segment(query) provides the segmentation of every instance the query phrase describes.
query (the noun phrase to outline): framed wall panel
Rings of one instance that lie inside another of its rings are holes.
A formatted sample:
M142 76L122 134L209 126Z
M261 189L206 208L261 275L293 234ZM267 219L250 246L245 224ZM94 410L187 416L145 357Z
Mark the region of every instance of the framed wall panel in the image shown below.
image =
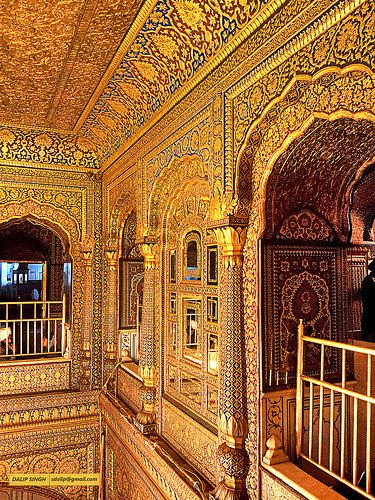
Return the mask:
M143 286L144 266L143 262L135 261L130 261L122 259L120 261L120 280L119 315L120 329L136 328L137 324L137 312L139 305L139 300L141 300L143 293Z

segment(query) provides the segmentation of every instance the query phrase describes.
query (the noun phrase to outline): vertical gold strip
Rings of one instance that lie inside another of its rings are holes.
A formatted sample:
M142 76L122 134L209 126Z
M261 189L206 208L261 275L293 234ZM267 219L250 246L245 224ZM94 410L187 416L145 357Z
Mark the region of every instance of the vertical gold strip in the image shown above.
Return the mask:
M311 381L310 383L310 388L309 409L309 458L313 457L312 456L312 447L313 427L313 403L314 405L313 398L314 387Z
M353 479L352 481L355 486L357 483L357 446L358 438L357 440L358 430L358 398L354 396L353 418L353 461L352 459L353 467L353 471L352 475Z
M322 460L322 446L323 422L324 400L324 387L320 385L319 394L319 425L318 448L318 462L321 466ZM324 382L324 356L325 352L324 345L321 345L321 361L320 380Z
M300 455L302 447L302 436L303 414L303 383L302 379L303 371L303 345L304 327L303 320L300 318L298 328L298 348L297 363L297 367L296 394L296 451L297 457Z
M329 451L329 468L332 472L333 468L333 445L334 447L333 438L333 433L334 413L334 392L332 388L330 391L330 430Z
M342 394L341 401L341 419L340 432L341 436L340 457L340 477L344 479L345 471L345 439L346 409L346 398L345 394ZM344 349L342 353L342 376L341 385L344 390L346 387L346 350Z
M62 314L62 327L61 336L62 334L61 343L61 347L62 355L63 357L65 353L66 339L65 323L66 311L66 296L64 293L63 297Z
M369 493L371 492L371 404L368 400L366 404L367 408L367 414L366 443L366 492ZM371 386L372 364L372 357L369 353L367 356L367 396L371 398Z

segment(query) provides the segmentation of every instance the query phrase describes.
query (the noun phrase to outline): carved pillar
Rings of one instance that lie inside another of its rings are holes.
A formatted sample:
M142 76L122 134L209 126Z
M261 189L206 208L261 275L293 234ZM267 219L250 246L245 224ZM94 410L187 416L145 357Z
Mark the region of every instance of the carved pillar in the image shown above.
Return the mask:
M248 429L247 421L245 355L243 312L242 273L242 252L246 234L246 229L243 219L237 221L227 218L225 226L213 229L223 252L224 262L224 274L222 281L221 303L222 309L220 352L220 391L219 428L226 440L219 446L218 451L219 460L225 472L224 480L220 482L211 494L212 499L241 500L247 498L245 480L248 468L248 459L245 449L245 440Z
M83 344L83 356L81 357L82 367L80 382L82 387L82 385L89 388L91 379L91 356L93 307L93 278L92 274L93 268L93 238L88 238L82 242L80 248L81 264L83 267L83 286L82 309L82 320L81 324Z
M104 329L105 333L103 349L104 353L104 381L107 381L107 379L112 372L115 366L117 357L117 344L117 309L118 267L118 254L115 242L109 242L105 251L106 266L107 266L105 289L106 299L106 312L104 322ZM111 388L113 384L113 376L109 383L109 388Z
M156 386L155 373L156 359L155 320L155 261L156 245L153 243L142 243L140 246L141 252L144 258L144 286L143 299L142 320L140 344L140 357L139 361L140 371L143 380L143 384L141 388L142 411L137 416L134 423L141 432L147 434L155 430L155 408Z

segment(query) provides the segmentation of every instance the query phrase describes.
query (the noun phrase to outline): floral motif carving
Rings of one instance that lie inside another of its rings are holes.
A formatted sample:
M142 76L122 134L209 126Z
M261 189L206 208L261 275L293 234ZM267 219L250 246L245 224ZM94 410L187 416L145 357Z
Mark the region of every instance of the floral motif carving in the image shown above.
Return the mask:
M25 163L38 165L43 164L53 165L57 167L75 167L96 169L99 165L98 160L93 150L92 144L89 140L72 135L60 135L54 132L42 133L34 131L26 131L21 129L0 127L0 159L2 163L9 164L20 164Z
M237 2L200 2L173 0L169 4L163 0L159 0L129 49L110 82L98 100L82 127L82 133L96 144L101 153L103 159L107 159L115 152L122 140L130 137L144 124L194 76L203 67L213 60L214 56L222 48L255 17L268 1ZM116 93L116 98L107 99L109 88ZM264 16L269 15L269 11L264 9ZM147 92L143 83L147 81Z
M334 238L333 232L329 225L322 218L308 210L304 210L287 218L283 223L276 237L277 239L312 241L327 241L332 242Z

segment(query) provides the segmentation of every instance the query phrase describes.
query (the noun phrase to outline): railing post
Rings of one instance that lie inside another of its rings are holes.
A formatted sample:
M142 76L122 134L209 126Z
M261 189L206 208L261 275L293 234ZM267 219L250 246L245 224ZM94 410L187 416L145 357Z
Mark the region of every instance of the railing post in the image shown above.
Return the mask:
M303 320L300 318L298 328L298 345L297 362L296 385L296 454L298 459L301 452L302 446L302 435L303 413L303 382L301 378L303 373L303 345L304 327Z
M64 356L65 351L66 339L65 322L66 308L66 296L64 293L63 297L62 310L62 331L61 348L62 354L60 355Z

